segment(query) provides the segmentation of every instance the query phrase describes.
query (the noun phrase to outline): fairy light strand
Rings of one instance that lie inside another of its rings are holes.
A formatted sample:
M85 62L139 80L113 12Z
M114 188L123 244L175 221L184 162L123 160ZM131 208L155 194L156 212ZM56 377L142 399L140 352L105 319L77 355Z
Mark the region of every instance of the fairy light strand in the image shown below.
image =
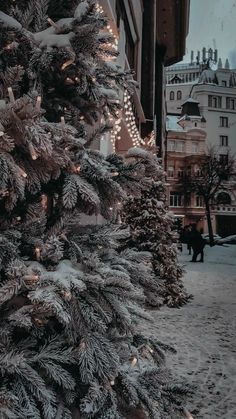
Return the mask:
M142 141L140 134L137 127L134 113L132 107L131 97L127 91L125 91L124 94L124 116L127 129L132 140L132 143L134 147L138 147Z

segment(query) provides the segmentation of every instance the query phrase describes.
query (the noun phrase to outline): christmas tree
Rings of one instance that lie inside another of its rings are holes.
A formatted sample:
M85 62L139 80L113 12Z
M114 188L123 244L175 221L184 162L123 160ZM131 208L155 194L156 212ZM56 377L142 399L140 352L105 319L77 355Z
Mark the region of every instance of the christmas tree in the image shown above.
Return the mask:
M139 250L151 252L152 256L152 263L157 283L159 287L156 289L157 295L153 294L154 290L150 290L149 299L154 296L154 304L158 303L157 294L164 303L171 307L178 307L187 302L190 297L185 291L181 279L183 273L182 269L177 260L176 233L174 228L173 217L169 212L166 202L166 196L165 175L156 155L149 151L138 148L134 148L129 150L126 156L127 163L120 167L120 183L130 192L131 192L123 208L123 220L130 226L131 238L127 241L126 246L135 248ZM127 173L130 181L132 179L131 186L127 180ZM135 189L132 187L135 183Z
M107 220L110 216L110 207L117 207L125 195L111 159L105 159L98 151L90 149L90 144L105 131L112 128L112 118L117 117L120 106L118 87L129 88L128 74L121 71L112 60L117 54L112 34L107 29L107 22L94 0L66 1L45 0L12 2L4 0L1 5L0 20L1 33L0 86L0 164L1 168L0 195L0 412L1 418L89 419L183 417L182 397L186 392L185 387L176 385L164 368L164 350L173 350L159 341L137 334L137 320L149 317L143 308L147 278L152 278L151 253L132 249L120 250L120 241L127 236L127 230L113 225L87 226L80 221L84 214L91 215L101 214Z

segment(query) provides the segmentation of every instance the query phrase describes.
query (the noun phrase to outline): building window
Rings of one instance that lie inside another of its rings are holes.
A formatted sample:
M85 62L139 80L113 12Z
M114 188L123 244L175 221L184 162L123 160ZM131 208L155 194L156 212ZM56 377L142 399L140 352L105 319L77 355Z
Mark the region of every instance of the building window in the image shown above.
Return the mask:
M179 152L184 152L185 150L185 145L184 141L176 141L176 151Z
M134 70L136 77L137 67L137 59L136 55L137 49L137 44L133 38L128 18L125 9L123 2L123 0L117 0L116 3L117 26L119 29L120 27L120 20L122 19L124 23L125 37L125 51L127 59L131 69Z
M168 151L175 151L175 141L171 140L168 142Z
M228 136L220 136L220 146L223 146L228 147Z
M226 108L231 110L235 110L236 108L235 102L236 102L234 98L226 97Z
M219 157L219 161L223 164L227 164L228 162L228 154L220 154Z
M170 207L179 207L183 206L182 204L183 198L182 200L182 195L180 193L172 192L170 194Z
M194 168L194 173L196 176L200 176L201 174L200 168L196 165Z
M181 166L178 170L178 178L183 178L184 176L184 168L181 168Z
M196 207L204 207L204 202L202 196L198 196L197 194L196 199Z
M217 197L217 204L230 205L231 205L231 198L229 194L225 192L220 192Z
M196 142L192 142L192 153L196 154L197 152L198 154L198 143Z
M171 91L170 94L169 98L170 96L170 100L174 100L175 98L174 91Z
M181 100L182 98L182 93L179 89L177 92L177 100Z
M222 104L222 100L221 96L215 96L209 95L208 98L208 106L210 107L217 108L221 108Z
M228 127L228 117L220 117L220 127Z
M173 178L174 176L174 167L173 166L169 166L168 169L168 177Z
M227 87L227 81L226 80L222 80L222 86Z

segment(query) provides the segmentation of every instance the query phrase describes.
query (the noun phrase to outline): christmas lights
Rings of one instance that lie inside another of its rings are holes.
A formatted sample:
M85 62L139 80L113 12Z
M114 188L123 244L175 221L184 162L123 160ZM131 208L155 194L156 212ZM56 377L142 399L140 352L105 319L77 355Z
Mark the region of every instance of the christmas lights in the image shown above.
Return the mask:
M32 160L36 160L38 157L32 144L29 144L29 150Z
M40 260L41 252L40 248L38 247L36 247L35 250L36 259L39 260Z
M130 136L132 140L133 146L135 147L139 146L142 140L139 133L138 129L136 125L135 116L132 107L131 97L127 91L125 91L124 94L124 116L127 128Z
M9 87L7 88L10 101L10 103L14 103L15 101L14 93L13 92L12 87Z
M41 96L37 96L35 108L38 112L39 111L41 107L42 97Z

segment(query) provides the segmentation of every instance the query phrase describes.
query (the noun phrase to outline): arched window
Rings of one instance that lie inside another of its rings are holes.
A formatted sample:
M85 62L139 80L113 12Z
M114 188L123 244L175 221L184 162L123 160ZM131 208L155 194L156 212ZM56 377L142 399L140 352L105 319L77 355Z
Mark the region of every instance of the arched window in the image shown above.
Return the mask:
M181 100L182 98L182 93L179 89L177 92L177 100Z
M229 194L225 192L222 192L218 194L217 199L217 203L219 204L230 205L231 203L231 198Z
M174 100L175 98L174 91L171 91L170 94L170 100Z

